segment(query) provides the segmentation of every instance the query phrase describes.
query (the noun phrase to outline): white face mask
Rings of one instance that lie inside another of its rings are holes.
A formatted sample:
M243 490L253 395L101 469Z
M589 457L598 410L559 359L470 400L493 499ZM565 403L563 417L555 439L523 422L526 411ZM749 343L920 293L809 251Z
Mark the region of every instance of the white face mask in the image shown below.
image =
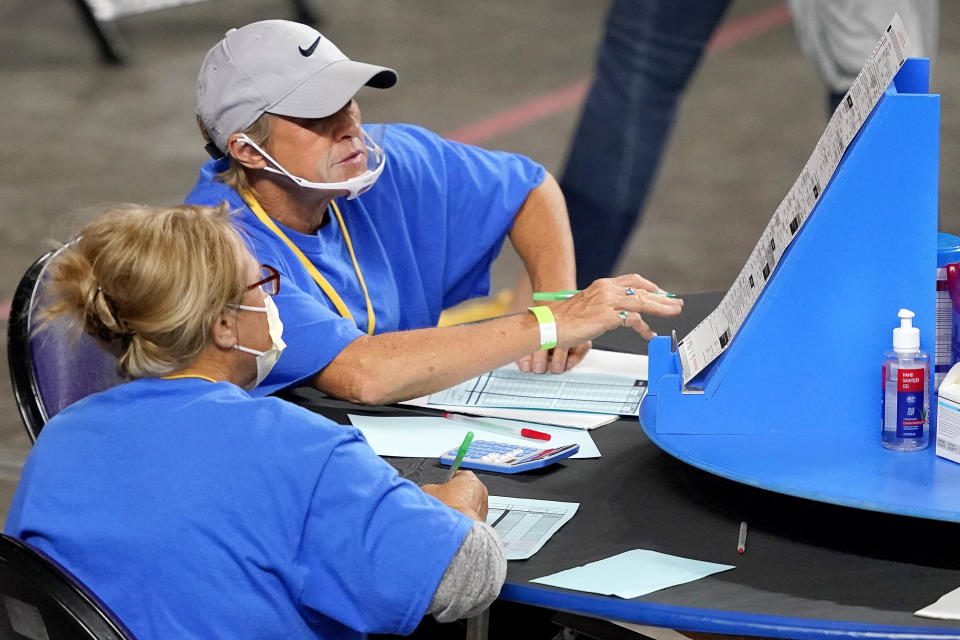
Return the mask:
M266 313L269 333L273 345L266 351L259 351L236 344L233 348L256 356L257 377L252 384L244 387L248 390L253 389L265 379L278 360L286 345L282 339L283 327L278 310L271 297L266 297L264 307L257 307L245 305L230 305L231 307L247 311Z
M383 129L382 125L374 128L372 134L364 132L363 140L367 153L367 169L364 173L344 181L323 183L310 181L290 173L281 165L247 136L243 133L238 140L253 147L267 160L277 168L264 166L264 170L286 176L300 187L331 191L348 191L347 199L351 200L370 189L380 176L385 166L385 154L381 146L373 138L378 137L382 139Z

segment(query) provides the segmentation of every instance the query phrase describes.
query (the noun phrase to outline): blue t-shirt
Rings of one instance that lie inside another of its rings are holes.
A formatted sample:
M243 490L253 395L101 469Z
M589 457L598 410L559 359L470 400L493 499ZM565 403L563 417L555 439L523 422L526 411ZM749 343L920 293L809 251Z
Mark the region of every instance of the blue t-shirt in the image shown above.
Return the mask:
M235 385L195 379L140 379L88 397L65 409L46 425L27 461L4 530L51 555L96 593L141 640L180 638L358 638L362 632L409 634L422 618L445 571L473 522L427 495L375 455L356 428L337 425L302 408L274 398L253 398Z
M442 310L465 300L489 294L490 267L528 194L544 180L544 168L523 156L486 150L446 140L418 126L386 125L383 142L387 160L382 176L368 192L353 200L337 199L375 311L375 333L435 326ZM278 225L327 279L350 310L355 322L341 316L292 251L257 219L238 193L213 178L227 167L226 160L207 162L186 202L214 206L226 200L238 213L238 222L259 261L276 267L282 275L279 295L275 298L284 326L285 351L267 379L255 390L255 395L265 395L315 375L368 328L366 302L338 223L333 216L312 236Z

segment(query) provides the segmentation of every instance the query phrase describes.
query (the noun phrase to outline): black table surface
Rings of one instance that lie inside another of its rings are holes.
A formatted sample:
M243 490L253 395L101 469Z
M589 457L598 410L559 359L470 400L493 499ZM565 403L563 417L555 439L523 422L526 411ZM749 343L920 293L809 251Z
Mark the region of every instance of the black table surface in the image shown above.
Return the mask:
M590 432L603 456L596 459L572 459L532 472L513 475L479 472L491 495L580 502L578 513L531 559L509 563L505 598L591 614L691 630L796 637L820 637L869 631L883 635L918 637L927 634L960 633L960 622L929 620L911 614L960 585L960 525L848 508L782 495L721 478L678 461L649 441L635 417L622 419ZM733 570L629 600L531 584L527 581L633 549L644 549L737 566ZM284 396L341 423L348 423L346 412L397 415L438 414L433 410L401 406L363 407L325 397L311 389L295 389ZM716 294L687 295L684 316L670 321L654 318L650 325L663 334L675 327L681 336L712 310L719 298ZM448 469L433 459L386 458L405 477L419 484L444 481ZM630 330L617 329L594 341L597 347L645 353L646 343ZM748 522L747 551L740 556L736 549L740 521Z

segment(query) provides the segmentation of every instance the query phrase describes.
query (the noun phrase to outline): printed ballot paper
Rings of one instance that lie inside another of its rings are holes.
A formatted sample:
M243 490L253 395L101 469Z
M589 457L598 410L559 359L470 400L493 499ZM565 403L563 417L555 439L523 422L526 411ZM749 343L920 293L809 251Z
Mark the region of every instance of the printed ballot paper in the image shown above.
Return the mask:
M732 341L778 266L783 255L813 211L818 200L833 176L846 150L910 53L910 44L899 16L895 15L876 47L832 117L797 179L774 213L743 268L717 308L692 331L681 340L678 347L684 385L688 383L724 351Z
M647 360L645 356L596 350L588 353L583 362L573 370L558 374L522 372L513 364L492 371L430 396L430 406L438 405L476 408L481 407L583 412L617 415L636 415L647 388Z
M592 429L609 423L619 418L617 413L586 413L582 411L535 408L510 408L456 404L439 404L439 394L433 396L425 396L400 403L414 406L427 407L440 410L524 421L534 423L584 429ZM633 354L592 349L574 371L578 373L601 376L608 375L624 376L646 382L648 359L646 355ZM550 382L551 374L535 374L531 373L527 375L539 380L537 384L548 385L548 393L555 393L556 386ZM508 365L504 370L520 372L515 365Z
M486 523L492 526L504 544L507 560L520 560L529 558L540 549L555 532L573 517L579 507L579 503L574 503L495 496L489 496Z

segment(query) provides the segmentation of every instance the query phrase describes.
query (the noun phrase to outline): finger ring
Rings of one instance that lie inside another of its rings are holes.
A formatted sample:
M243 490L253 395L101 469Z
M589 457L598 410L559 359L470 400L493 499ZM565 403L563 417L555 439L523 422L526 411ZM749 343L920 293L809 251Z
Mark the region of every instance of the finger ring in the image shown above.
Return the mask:
M628 312L624 310L619 313L619 317L621 318L621 326L626 326L626 322L629 316Z
M626 291L626 295L635 295L635 292L633 288L631 287L627 287Z

